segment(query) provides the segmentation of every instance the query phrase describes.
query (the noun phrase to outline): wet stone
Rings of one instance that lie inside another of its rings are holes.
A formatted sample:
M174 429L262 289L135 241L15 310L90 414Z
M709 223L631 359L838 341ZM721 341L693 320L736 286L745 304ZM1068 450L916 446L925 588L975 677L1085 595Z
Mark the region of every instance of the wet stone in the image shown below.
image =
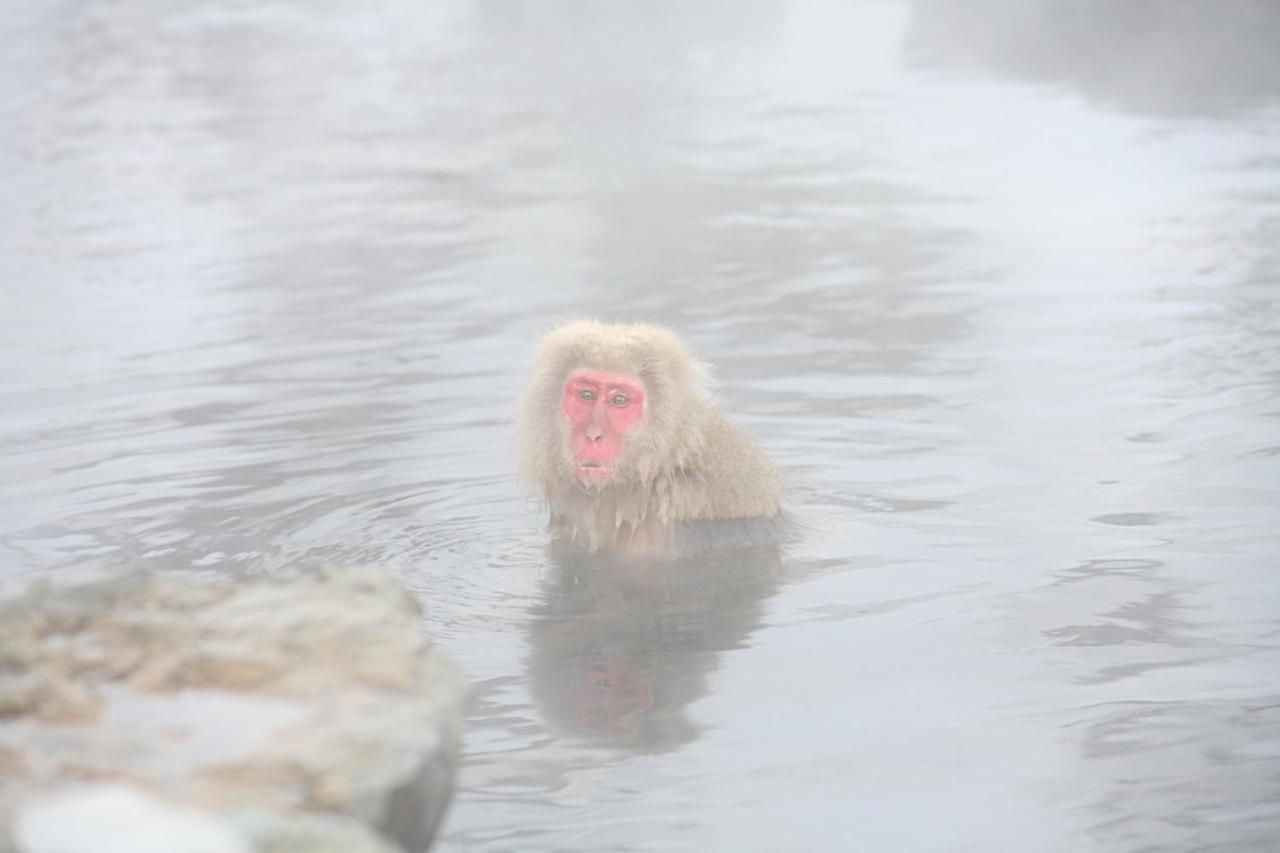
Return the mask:
M0 585L0 852L160 850L184 837L187 849L249 853L330 850L389 852L425 849L449 800L459 753L464 682L427 639L417 602L384 572L367 569L314 569L254 579L206 578L180 573L115 576L26 576Z

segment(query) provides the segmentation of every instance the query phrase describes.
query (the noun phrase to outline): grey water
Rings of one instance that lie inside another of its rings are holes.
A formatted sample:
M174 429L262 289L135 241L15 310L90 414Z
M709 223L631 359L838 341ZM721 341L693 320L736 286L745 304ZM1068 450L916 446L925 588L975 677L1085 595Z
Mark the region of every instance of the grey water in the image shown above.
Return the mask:
M1242 851L1280 847L1280 58L1280 8L1264 0L904 2L463 0L262 0L10 0L0 25L0 573L53 572L77 565L256 574L299 562L386 565L422 599L429 631L476 685L457 793L436 848L442 852L532 850ZM541 509L513 480L511 405L538 334L572 315L669 323L716 369L723 403L780 463L796 535L780 549L643 573L548 552Z

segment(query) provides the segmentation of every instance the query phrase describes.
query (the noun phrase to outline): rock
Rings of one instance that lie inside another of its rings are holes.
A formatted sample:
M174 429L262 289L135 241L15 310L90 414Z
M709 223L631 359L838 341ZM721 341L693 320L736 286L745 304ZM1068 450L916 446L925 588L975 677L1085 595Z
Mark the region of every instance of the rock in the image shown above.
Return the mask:
M15 822L14 834L18 849L54 853L218 853L251 853L252 849L237 833L198 811L162 801L130 786L114 783L67 790L38 799L21 810Z
M425 850L449 799L458 757L464 682L426 639L417 602L384 573L366 569L296 571L259 579L210 578L181 573L104 577L36 576L0 583L0 853L78 853L82 850L198 850L219 853L343 850L383 853Z

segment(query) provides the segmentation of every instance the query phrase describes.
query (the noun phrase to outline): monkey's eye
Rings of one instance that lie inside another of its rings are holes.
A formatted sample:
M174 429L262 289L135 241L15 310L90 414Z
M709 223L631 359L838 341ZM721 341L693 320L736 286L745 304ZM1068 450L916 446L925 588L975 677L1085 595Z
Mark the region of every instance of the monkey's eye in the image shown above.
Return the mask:
M620 393L612 396L610 400L613 406L621 407L627 405L629 401L628 397Z
M578 394L579 398L585 401L590 401L595 399L595 392L590 389L584 388L579 391Z

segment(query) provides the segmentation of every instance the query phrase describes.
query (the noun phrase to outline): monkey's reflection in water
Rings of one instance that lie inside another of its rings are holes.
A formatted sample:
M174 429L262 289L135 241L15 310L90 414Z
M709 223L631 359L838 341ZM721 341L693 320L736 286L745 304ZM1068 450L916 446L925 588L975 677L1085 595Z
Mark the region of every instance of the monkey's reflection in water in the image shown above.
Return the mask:
M778 546L757 545L654 564L586 553L570 546L551 547L552 571L543 588L531 634L530 670L534 697L547 725L584 737L594 743L644 751L672 750L696 739L701 730L687 715L687 705L704 695L722 652L742 647L761 620L764 602L778 587L780 556Z

